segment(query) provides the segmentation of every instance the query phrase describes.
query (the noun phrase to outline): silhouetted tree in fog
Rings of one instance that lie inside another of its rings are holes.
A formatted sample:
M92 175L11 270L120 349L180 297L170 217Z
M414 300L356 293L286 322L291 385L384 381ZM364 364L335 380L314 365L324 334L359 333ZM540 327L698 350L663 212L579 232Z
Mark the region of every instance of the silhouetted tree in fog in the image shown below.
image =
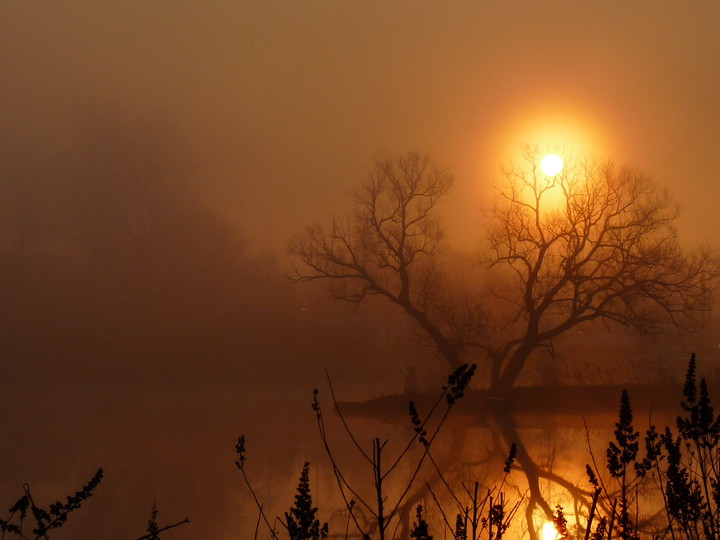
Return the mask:
M700 315L708 310L712 282L717 274L717 261L708 250L700 250L688 254L681 249L675 230L678 206L667 193L646 177L630 169L618 169L610 163L589 159L579 159L552 178L538 169L540 155L536 149L525 148L525 165L506 171L504 183L499 186L497 202L491 212L493 222L488 235L488 259L491 266L501 266L509 270L510 277L504 287L498 287L495 295L504 305L504 319L498 320L497 328L502 328L503 341L498 344L482 344L492 358L494 387L502 391L513 387L532 352L574 327L595 320L611 321L645 332L657 332L673 326L680 330L695 331L702 327Z
M333 218L329 226L310 227L291 241L290 250L300 262L293 270L291 278L300 282L328 280L330 293L335 299L358 303L370 296L381 296L400 307L419 324L454 370L462 364L461 343L453 329L449 327L442 300L442 280L436 265L443 232L435 213L438 202L451 188L453 180L451 174L437 165L427 156L410 153L397 157L385 155L376 161L361 189L354 194L354 210L345 219Z
M175 358L195 347L202 348L237 311L250 293L256 294L257 283L248 286L250 269L239 232L203 200L202 182L194 169L192 156L171 126L156 117L115 117L103 112L84 115L76 142L53 160L41 154L31 167L27 158L0 163L1 222L0 241L2 319L6 348L26 359L33 349L38 357L63 354L75 364L95 354L115 358L121 366L128 358Z
M674 228L679 209L671 197L648 178L630 169L616 169L611 163L579 158L554 177L540 171L538 150L527 147L523 165L507 170L490 215L486 259L491 268L505 269L486 297L448 294L447 280L438 269L442 234L435 212L438 201L452 186L452 177L428 158L414 153L377 160L361 190L354 195L354 210L343 220L334 218L329 227L314 226L294 238L289 247L298 262L291 277L297 281L327 280L332 298L358 303L370 295L379 295L398 305L422 327L451 367L460 364L469 345L485 353L492 363L492 387L501 393L513 387L532 353L573 328L597 320L611 321L645 332L656 332L670 327L690 331L701 328L701 314L709 310L709 299L718 261L707 249L686 253L681 248Z
M554 177L541 172L538 149L525 147L523 164L507 170L490 215L485 256L494 282L485 295L475 295L471 284L465 283L467 294L453 294L446 275L440 271L442 231L435 215L438 201L451 188L451 175L427 158L414 153L393 157L385 155L376 162L361 190L354 195L354 210L343 220L334 218L329 227L316 226L295 237L289 247L297 262L291 279L301 282L327 280L332 298L358 303L370 295L382 296L401 307L422 329L452 367L462 363L471 349L485 355L491 366L491 390L505 396L516 384L531 355L574 328L597 320L655 333L670 327L688 331L699 330L718 271L717 260L709 250L684 252L674 231L679 209L669 195L644 176L629 169L616 169L611 163L579 158ZM532 539L536 536L532 526L532 512L537 504L549 518L554 513L539 491L540 470L523 444L510 409L496 409L497 425L507 444L517 443L518 461L528 479L530 494L526 515Z

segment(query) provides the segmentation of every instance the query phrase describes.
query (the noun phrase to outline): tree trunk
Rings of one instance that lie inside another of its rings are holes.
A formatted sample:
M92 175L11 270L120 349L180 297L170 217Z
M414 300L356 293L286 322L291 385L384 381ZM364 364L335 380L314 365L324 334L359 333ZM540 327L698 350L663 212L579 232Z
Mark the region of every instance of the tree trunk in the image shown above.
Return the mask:
M508 361L497 382L492 389L500 395L505 395L513 388L526 362L530 355L536 347L536 344L531 344L523 343L512 355Z

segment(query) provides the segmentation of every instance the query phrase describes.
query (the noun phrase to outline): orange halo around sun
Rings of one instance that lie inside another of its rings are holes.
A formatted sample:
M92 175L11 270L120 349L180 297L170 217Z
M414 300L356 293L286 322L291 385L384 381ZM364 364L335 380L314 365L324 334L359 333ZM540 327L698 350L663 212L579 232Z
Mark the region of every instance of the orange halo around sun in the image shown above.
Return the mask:
M500 162L504 164L521 163L524 158L522 149L526 146L550 153L561 154L565 159L608 155L611 143L600 122L590 114L586 115L569 107L550 106L543 110L524 110L508 116L504 129L498 133L496 151Z

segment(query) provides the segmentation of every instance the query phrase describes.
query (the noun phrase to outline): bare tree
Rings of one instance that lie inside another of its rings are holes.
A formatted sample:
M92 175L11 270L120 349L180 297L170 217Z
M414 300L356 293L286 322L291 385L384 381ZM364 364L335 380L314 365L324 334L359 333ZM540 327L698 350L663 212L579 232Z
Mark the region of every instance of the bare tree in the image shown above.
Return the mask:
M671 197L648 178L632 170L615 168L608 162L579 158L554 177L540 171L538 149L529 147L524 150L525 163L506 171L504 183L498 186L498 201L490 212L491 223L487 235L487 261L501 279L486 297L448 295L447 282L439 270L440 227L433 213L439 200L451 188L451 176L418 154L379 158L363 187L354 197L354 212L344 220L334 219L328 228L312 227L292 241L290 249L299 261L291 277L296 281L328 280L333 298L358 303L370 295L380 295L403 308L421 327L453 369L463 364L470 344L490 358L492 392L499 397L510 393L532 354L575 327L598 321L633 328L641 332L657 332L673 327L681 331L698 330L710 305L710 297L718 269L717 259L710 250L682 251L674 226L680 210ZM525 449L509 408L496 408L497 424L507 444L518 443L518 461L528 479L530 494L526 518L531 526L533 509L538 505L549 518L553 512L540 493L539 478L543 473ZM483 309L487 301L493 302L492 317Z
M698 250L688 254L681 249L674 226L679 210L672 198L646 177L630 169L617 169L611 163L588 159L576 160L555 176L545 175L540 169L537 149L525 148L525 166L506 171L506 182L498 188L498 201L491 211L493 223L488 236L490 266L504 266L511 273L507 285L494 293L505 305L503 326L504 342L497 346L483 344L493 363L492 387L502 393L514 385L532 352L573 328L594 320L612 321L642 332L658 332L671 327L686 331L699 330L702 326L702 314L709 310L711 287L717 272L717 260L709 250Z
M478 343L492 361L491 388L498 395L507 395L514 386L532 354L543 346L552 349L553 340L574 328L597 321L633 328L641 332L657 332L673 327L681 331L695 331L702 327L702 315L709 310L712 287L718 272L717 260L712 252L701 249L688 254L681 248L674 225L680 209L669 195L646 177L630 169L617 169L611 163L590 159L579 159L569 163L559 175L548 176L539 169L540 155L536 148L524 148L525 164L505 171L505 182L498 186L498 199L490 214L492 223L487 236L489 266L504 269L503 283L491 291L501 306L494 310L495 319L492 323L500 338L497 343ZM506 411L496 411L499 428L507 442L518 442L518 460L527 476L530 493L526 513L529 526L534 508L538 505L547 516L551 512L539 489L540 470L523 445L512 415Z
M418 323L453 369L462 365L459 340L455 339L444 314L440 276L435 265L443 233L435 214L437 204L452 186L453 178L448 171L437 166L429 157L414 152L395 157L386 154L376 160L363 187L353 195L354 209L345 219L333 218L328 227L312 226L290 242L290 251L303 264L294 266L291 279L301 282L328 280L332 298L359 304L369 296L380 296L399 306Z
M382 296L400 307L417 322L454 370L463 363L467 345L473 345L489 357L492 365L491 388L501 394L513 387L532 353L575 327L598 320L612 322L644 332L657 332L672 327L686 331L701 329L703 313L709 310L711 289L718 272L717 260L709 250L682 251L674 226L680 209L670 196L646 177L630 169L616 169L610 162L579 158L554 177L540 171L537 148L524 148L524 163L505 172L505 182L498 186L498 200L490 212L487 258L490 268L505 269L503 284L492 289L492 297L479 298L471 294L452 295L439 268L442 230L434 213L438 202L452 186L452 176L425 156L412 153L393 158L387 154L377 160L361 190L354 195L354 211L344 219L334 218L329 227L314 226L292 239L290 250L301 264L294 266L291 278L297 281L327 280L332 298L359 303L372 294ZM484 301L493 300L493 318L487 315Z

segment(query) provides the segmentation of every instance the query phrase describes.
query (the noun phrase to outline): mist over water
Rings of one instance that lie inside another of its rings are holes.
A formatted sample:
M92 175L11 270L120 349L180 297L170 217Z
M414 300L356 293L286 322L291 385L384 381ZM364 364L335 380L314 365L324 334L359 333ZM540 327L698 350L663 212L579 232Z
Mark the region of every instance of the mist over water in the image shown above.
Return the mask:
M167 533L168 540L252 538L258 513L234 463L237 436L247 436L248 473L269 516L282 515L291 505L303 461L310 460L313 498L336 534L345 528L342 506L311 410L312 389L318 387L333 445L353 480L368 487L368 475L335 416L326 377L328 372L339 401L371 403L347 407L347 419L367 449L373 437L388 438L392 453L412 434L406 397L434 395L446 381L450 368L400 309L376 298L357 306L331 301L322 286L291 283L286 243L295 232L352 208L352 194L383 150L427 152L455 175L455 187L439 207L447 233L442 267L458 290L475 292L497 276L480 272L479 250L500 169L530 137L554 144L561 134L599 154L649 174L684 206L678 233L688 246L717 243L720 155L716 150L718 106L717 2L703 1L678 9L673 1L644 5L514 4L364 3L222 2L212 6L181 0L169 2L35 3L5 0L0 8L0 240L0 407L3 430L0 445L0 517L29 488L42 507L75 492L102 466L106 475L93 495L51 538L127 540L143 536L155 502L161 525L189 518L191 522ZM570 333L554 343L556 354L533 355L517 384L550 388L563 385L677 383L677 401L690 352L700 355L698 371L716 391L719 361L716 317L707 317L705 334L641 336L601 324ZM518 430L539 464L580 486L588 441L574 402L532 396L517 415ZM452 478L492 487L508 451L492 420L469 402L455 409L438 443L438 454L453 456ZM597 455L602 456L616 419L619 395L608 395L587 423ZM646 428L655 396L638 397L637 428ZM473 390L489 386L489 365L479 364ZM528 486L516 471L511 491L521 497ZM559 502L560 490L543 480L549 502ZM425 501L437 532L440 515ZM673 420L652 409L652 421Z
M157 503L161 524L192 520L168 534L177 539L251 537L258 512L235 466L234 444L241 433L247 436L248 472L269 515L280 515L290 507L302 462L309 459L316 502L336 530L344 526L341 503L310 407L313 388L319 387L337 453L343 457L349 476L367 487L367 474L335 417L326 380L326 369L340 401L360 401L406 392L437 392L450 372L400 310L376 300L359 307L330 301L322 288L289 283L284 252L250 249L243 231L211 207L182 140L164 123L122 119L96 112L79 120L77 134L60 152L48 151L38 140L28 139L2 161L2 339L3 375L1 395L6 441L0 448L0 497L8 509L28 482L37 501L45 505L80 488L100 466L106 473L94 496L56 533L57 538L135 538L143 535L152 504ZM644 340L599 329L565 338L560 357L537 356L520 382L535 385L681 381L688 353L698 342L665 337ZM439 445L458 454L451 472L458 481L479 479L486 490L497 480L507 448L479 421L475 411L461 408ZM540 464L579 482L585 434L551 418L531 416L520 427ZM378 436L389 438L395 452L411 432L405 402L395 408L348 415L363 445ZM614 404L593 428L598 441L608 437L616 411ZM450 253L455 269L473 266L467 253ZM458 426L466 433L462 447L451 448ZM487 384L487 370L481 366L476 385ZM457 271L458 285L471 274ZM518 473L518 494L526 489ZM429 509L429 519L440 520L436 511Z
M0 496L8 508L23 494L22 485L28 483L37 502L46 505L80 488L100 466L106 474L95 494L56 535L61 538L135 538L142 535L154 501L164 524L190 517L191 523L172 532L175 538L226 538L250 535L257 513L235 467L234 445L239 434L247 434L250 465L265 500L279 512L292 501L297 476L305 458L316 462L320 454L310 403L313 388L324 383L326 368L346 399L363 399L402 390L406 366L413 362L422 380L432 378L433 356L414 341L403 318L379 305L361 311L329 302L321 291L292 286L285 276L284 253L249 251L242 232L208 206L188 154L165 127L94 115L79 126L80 137L61 152L48 154L35 140L25 141L24 154L8 155L2 164L2 323L3 390L1 395L6 441L2 447Z

